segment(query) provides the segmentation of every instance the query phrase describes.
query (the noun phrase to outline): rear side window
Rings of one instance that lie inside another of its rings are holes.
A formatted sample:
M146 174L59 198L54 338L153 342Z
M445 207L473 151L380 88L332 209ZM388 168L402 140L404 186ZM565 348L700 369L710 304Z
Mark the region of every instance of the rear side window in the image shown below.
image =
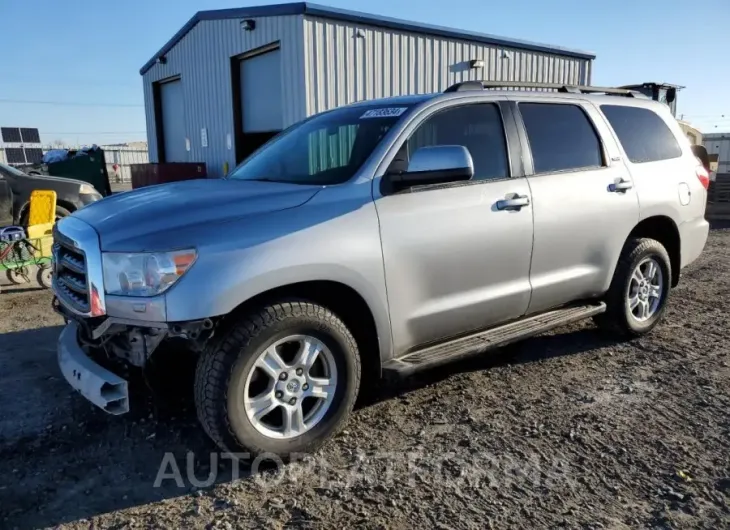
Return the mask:
M676 139L662 118L653 111L643 108L613 105L602 105L601 109L618 137L627 156L632 163L641 163L678 158L682 153Z
M566 104L520 103L519 108L526 130L532 154L535 173L540 173L580 169L603 166L603 161L601 143L592 125L584 111L579 106Z

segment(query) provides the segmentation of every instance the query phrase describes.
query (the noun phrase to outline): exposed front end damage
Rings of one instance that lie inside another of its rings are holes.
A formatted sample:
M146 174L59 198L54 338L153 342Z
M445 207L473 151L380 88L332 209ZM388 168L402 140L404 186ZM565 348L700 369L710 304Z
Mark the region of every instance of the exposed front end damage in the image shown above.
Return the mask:
M68 309L55 297L52 308L68 322L58 341L58 359L61 370L68 383L90 401L108 413L118 415L129 411L128 383L125 377L131 368L145 370L154 354L166 341L179 340L189 351L200 352L213 335L214 322L210 319L176 323L149 322L112 317L83 318Z
M79 344L86 350L102 351L110 360L123 362L132 366L143 368L152 355L164 340L174 338L184 340L189 349L200 352L213 334L214 322L210 319L206 319L188 322L172 323L150 322L113 317L81 318L66 309L58 300L54 298L53 307L56 312L63 316L66 321L72 321L76 324Z

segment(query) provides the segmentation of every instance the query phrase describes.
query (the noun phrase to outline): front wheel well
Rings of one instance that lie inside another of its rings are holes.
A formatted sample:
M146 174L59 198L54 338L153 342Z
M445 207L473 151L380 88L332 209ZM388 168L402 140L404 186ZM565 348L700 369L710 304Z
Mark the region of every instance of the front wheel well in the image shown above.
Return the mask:
M673 220L665 216L655 216L643 220L634 228L628 238L651 238L661 243L665 248L669 254L672 273L672 287L676 286L679 282L681 263L681 243L678 229Z
M19 212L17 216L17 222L20 224L26 224L27 218L25 217L29 214L30 208L30 200L21 207ZM77 210L76 206L71 203L62 200L58 200L56 206L66 209L70 214Z
M361 395L368 387L372 388L381 375L381 365L378 333L373 315L367 303L357 291L342 283L331 281L308 281L279 287L259 294L243 303L234 310L233 314L247 313L283 299L300 299L319 304L329 309L341 319L351 332L358 346L360 354L363 381L370 384L361 385Z
M76 210L76 206L69 202L67 202L63 200L58 200L57 202L57 206L65 209L71 213L72 213Z

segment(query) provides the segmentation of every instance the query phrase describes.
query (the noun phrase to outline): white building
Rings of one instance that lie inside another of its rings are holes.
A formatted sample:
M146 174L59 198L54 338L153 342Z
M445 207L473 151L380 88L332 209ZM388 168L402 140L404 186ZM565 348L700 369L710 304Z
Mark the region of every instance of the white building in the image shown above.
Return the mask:
M397 95L439 92L455 83L468 80L533 81L573 85L590 84L593 54L555 47L303 3L197 12L142 68L150 162L206 162L209 176L222 176L225 167L231 168L280 130L315 113L360 100Z

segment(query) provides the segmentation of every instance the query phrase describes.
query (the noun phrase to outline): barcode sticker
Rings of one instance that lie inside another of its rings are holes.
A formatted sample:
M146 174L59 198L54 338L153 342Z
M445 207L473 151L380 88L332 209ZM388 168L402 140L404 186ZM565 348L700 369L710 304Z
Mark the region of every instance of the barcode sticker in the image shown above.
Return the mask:
M407 109L407 107L390 107L386 108L372 109L365 112L359 119L377 118L397 117L402 115Z

